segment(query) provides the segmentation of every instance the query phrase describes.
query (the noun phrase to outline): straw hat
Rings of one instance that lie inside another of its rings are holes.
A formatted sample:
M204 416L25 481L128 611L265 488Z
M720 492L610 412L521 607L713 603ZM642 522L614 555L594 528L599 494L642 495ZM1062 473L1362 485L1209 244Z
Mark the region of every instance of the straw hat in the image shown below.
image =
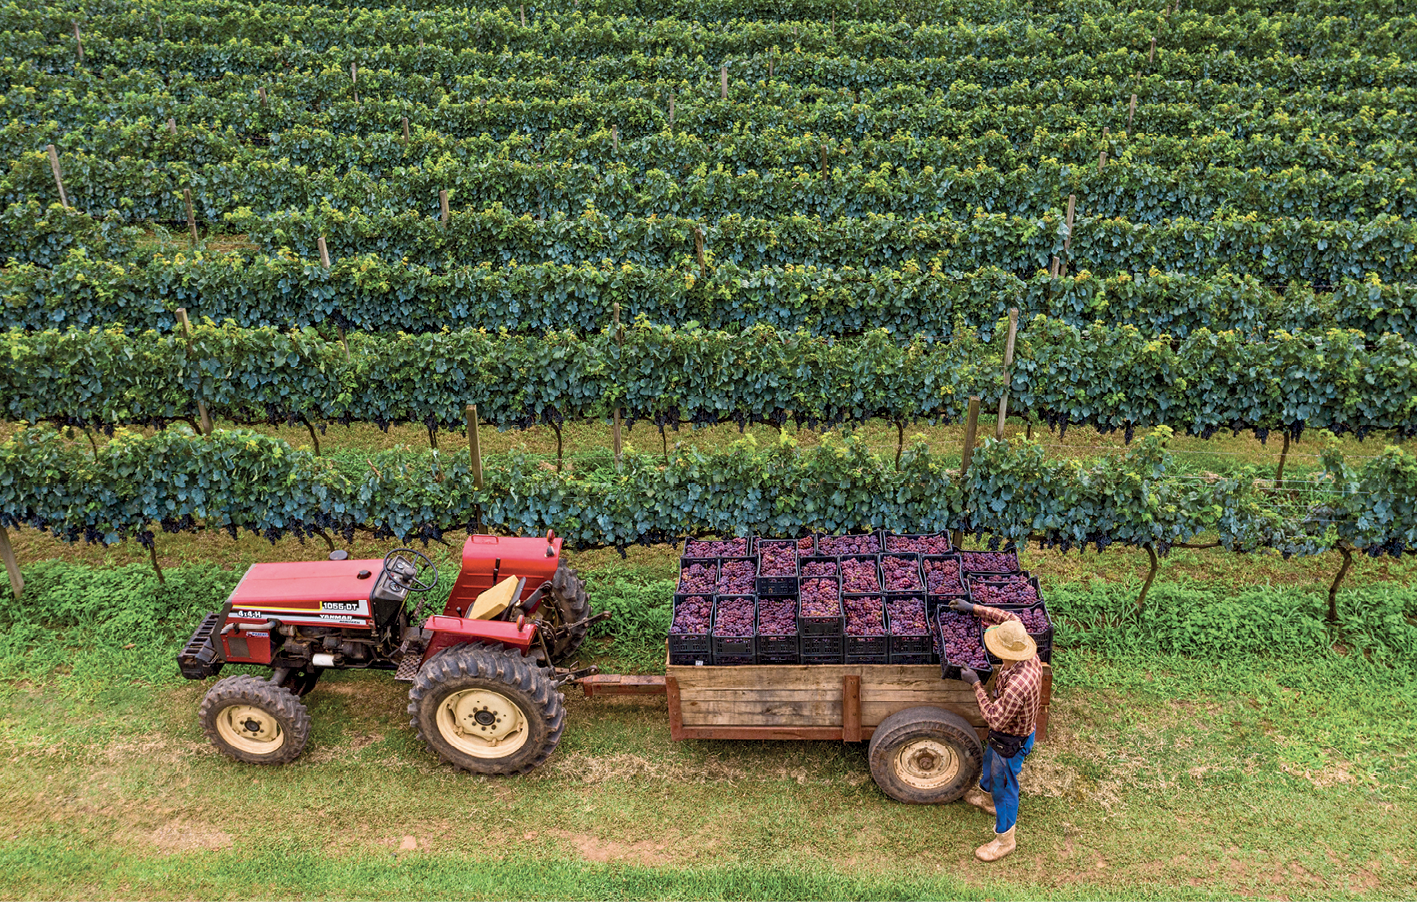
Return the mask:
M1027 633L1023 624L1016 620L1010 620L1003 623L988 627L984 633L984 643L988 650L1004 661L1021 661L1031 659L1036 653L1036 643Z

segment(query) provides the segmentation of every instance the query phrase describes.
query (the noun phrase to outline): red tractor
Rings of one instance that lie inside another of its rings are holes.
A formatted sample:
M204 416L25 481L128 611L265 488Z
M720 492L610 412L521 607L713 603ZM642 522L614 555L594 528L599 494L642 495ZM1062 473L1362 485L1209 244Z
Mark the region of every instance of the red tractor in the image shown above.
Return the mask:
M534 769L554 751L564 727L565 713L560 686L594 672L559 668L583 642L592 619L582 579L560 562L561 540L548 531L545 539L472 535L463 548L461 571L442 612L423 617L423 602L408 603L438 585L437 570L425 554L398 548L383 559L350 560L345 552L335 551L328 561L256 564L247 571L220 611L207 614L177 659L183 676L194 680L216 676L226 663L264 665L273 669L268 680L250 675L229 676L214 683L199 709L205 734L219 750L237 760L258 764L285 764L299 756L308 738L310 718L301 698L313 689L324 669L390 669L398 680L413 682L408 709L413 727L435 753L449 764L477 773L512 774Z

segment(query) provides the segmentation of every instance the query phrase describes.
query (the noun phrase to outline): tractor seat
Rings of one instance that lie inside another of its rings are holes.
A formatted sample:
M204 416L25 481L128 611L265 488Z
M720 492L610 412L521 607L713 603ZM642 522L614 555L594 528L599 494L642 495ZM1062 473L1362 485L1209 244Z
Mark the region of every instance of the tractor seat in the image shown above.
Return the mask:
M525 582L525 577L510 576L479 594L466 615L468 619L493 619L507 609L522 593Z

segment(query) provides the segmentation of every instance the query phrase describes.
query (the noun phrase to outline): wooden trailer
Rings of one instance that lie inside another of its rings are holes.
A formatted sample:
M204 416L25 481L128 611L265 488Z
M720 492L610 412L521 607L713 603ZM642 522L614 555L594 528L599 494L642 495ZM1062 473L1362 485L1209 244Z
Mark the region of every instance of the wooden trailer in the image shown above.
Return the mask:
M959 798L979 777L986 731L973 690L963 681L943 680L939 665L824 665L688 666L667 664L665 677L596 675L581 681L586 694L666 694L672 739L721 739L869 741L872 774L885 793L901 801L923 803L948 802ZM1052 680L1051 667L1045 663L1036 742L1046 737Z

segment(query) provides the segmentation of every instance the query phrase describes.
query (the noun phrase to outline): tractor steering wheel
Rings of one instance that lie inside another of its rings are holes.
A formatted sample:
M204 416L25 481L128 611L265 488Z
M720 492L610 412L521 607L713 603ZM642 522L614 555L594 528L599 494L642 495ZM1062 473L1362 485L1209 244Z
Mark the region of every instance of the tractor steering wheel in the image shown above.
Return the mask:
M426 592L434 588L438 582L438 575L436 567L426 555L411 548L398 548L388 553L384 560L384 570L390 574L390 579L397 582L410 591L419 592ZM413 570L413 574L405 574L390 566L396 561L404 562ZM431 581L419 578L430 571L432 575Z

